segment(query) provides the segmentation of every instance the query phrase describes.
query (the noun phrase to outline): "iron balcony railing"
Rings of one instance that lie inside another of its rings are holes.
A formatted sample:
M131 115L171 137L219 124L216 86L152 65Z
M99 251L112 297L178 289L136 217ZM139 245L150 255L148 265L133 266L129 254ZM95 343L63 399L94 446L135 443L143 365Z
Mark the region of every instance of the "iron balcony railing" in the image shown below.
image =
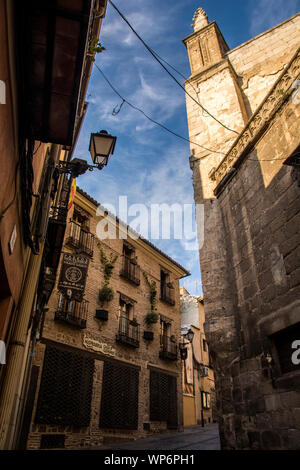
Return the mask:
M140 325L124 316L121 316L119 319L118 334L117 332L116 339L117 341L124 344L135 348L139 347L139 340L140 334L139 327Z
M69 224L69 233L66 239L66 244L75 248L77 252L82 252L90 256L93 256L94 238L94 234L90 233L88 229L84 227L72 220L71 220Z
M161 289L161 295L160 299L168 303L173 306L175 305L175 289L172 287L167 286L169 285L163 285Z
M82 329L86 328L86 324L88 311L88 301L84 300L82 302L78 302L74 300L69 300L60 294L58 303L58 307L55 313L55 320L62 321L64 322Z
M164 359L173 360L177 360L178 347L176 341L174 341L172 337L161 335L160 340L160 352L159 354L160 358Z
M137 265L136 261L132 259L125 255L123 255L122 258L122 268L119 274L135 284L138 285L140 284L140 267L141 266Z
M72 179L69 174L65 173L60 175L57 184L56 192L50 212L50 219L54 222L66 224L66 222L68 211L68 207L70 195L70 190L72 182Z

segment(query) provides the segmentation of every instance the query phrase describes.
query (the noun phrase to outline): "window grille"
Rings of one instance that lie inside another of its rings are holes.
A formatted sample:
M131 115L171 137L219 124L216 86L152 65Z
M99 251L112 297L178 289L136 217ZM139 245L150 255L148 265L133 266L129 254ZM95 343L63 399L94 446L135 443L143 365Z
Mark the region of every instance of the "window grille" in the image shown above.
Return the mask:
M100 416L99 427L103 428L138 429L138 394L139 372L137 369L125 366L121 364L107 361L104 363L102 392Z
M47 346L45 354L42 376L35 420L37 423L46 424L56 424L80 426L89 426L90 420L90 409L92 392L94 365L94 360L86 355L79 353L61 349L51 346Z
M177 428L177 380L175 376L170 375L151 370L150 373L150 421L167 421L167 427L171 429Z

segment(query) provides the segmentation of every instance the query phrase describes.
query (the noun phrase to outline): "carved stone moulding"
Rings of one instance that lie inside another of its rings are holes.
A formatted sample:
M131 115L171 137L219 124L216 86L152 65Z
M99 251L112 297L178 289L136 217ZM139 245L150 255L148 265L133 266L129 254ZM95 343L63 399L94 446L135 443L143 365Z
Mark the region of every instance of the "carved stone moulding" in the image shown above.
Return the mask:
M227 154L221 162L219 166L210 172L209 177L211 180L219 184L226 174L242 154L247 147L259 134L267 123L272 117L275 112L279 111L285 101L292 91L294 82L299 77L300 61L300 47L290 63L276 83L273 88L260 107L252 117Z

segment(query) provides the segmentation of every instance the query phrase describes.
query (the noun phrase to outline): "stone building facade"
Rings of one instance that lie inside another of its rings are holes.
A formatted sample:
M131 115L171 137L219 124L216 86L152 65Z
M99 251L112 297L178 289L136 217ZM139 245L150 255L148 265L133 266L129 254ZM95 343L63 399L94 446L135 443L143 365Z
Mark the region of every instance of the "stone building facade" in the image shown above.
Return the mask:
M227 45L216 23L209 21L204 11L200 8L195 15L194 32L184 40L188 52L192 75L186 83L186 89L205 109L187 96L187 111L191 149L190 165L192 170L195 202L204 205L205 212L204 231L204 243L200 250L200 257L206 321L205 328L215 371L218 410L222 445L223 449L300 449L300 368L297 348L300 338L300 259L299 136L300 110L298 91L300 66L299 49L300 15L298 14L232 50Z
M180 294L181 318L181 327L182 339L185 343L187 348L187 357L183 362L183 375L182 379L183 387L183 408L184 426L187 426L199 424L203 425L211 423L215 420L215 394L214 373L212 368L209 354L209 350L204 330L205 314L204 310L203 297L192 296L184 287L180 287ZM191 344L185 339L185 335L190 329L194 334Z
M106 212L96 212L99 204L79 188L76 193L74 206L70 209L63 250L67 256L76 254L88 261L87 278L82 302L68 301L67 293L61 290L60 282L64 258L60 262L57 280L44 317L34 355L23 429L23 437L28 449L51 448L82 448L117 442L123 439L135 439L171 429L182 430L182 399L181 366L178 350L178 342L180 338L180 316L179 279L189 274L186 270L145 239L127 236L126 232L127 226ZM116 229L116 238L97 239L97 224L102 220L108 220L106 228L110 234ZM102 294L107 272L109 280L106 284L113 292L113 299ZM155 281L156 305L150 302L151 286ZM150 313L158 318L156 323L146 324L144 319Z

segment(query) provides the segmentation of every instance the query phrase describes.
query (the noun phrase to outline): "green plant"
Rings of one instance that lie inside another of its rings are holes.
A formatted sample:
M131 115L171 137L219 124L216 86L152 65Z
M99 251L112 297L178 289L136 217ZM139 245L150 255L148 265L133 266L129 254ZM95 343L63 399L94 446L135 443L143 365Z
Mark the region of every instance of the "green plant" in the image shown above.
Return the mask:
M148 325L154 324L158 322L159 317L158 313L154 312L150 312L146 315L145 319L145 323Z
M130 322L132 326L137 326L138 324L137 319L135 317L130 321L132 322Z
M99 300L100 302L104 302L106 301L108 302L112 300L114 296L114 293L112 289L106 284L104 284L102 288L99 291Z
M101 53L105 49L99 41L96 35L91 40L89 46L88 52L90 60L94 63L95 59L94 55L97 53Z
M150 289L150 297L151 313L155 312L157 309L156 310L157 294L156 283L154 280L150 281L146 273L144 272L143 271L143 275Z
M171 341L174 342L176 341L176 337L173 333L170 338Z
M114 295L113 289L109 287L110 278L111 278L115 263L118 257L119 256L111 254L109 260L106 256L102 248L99 243L96 244L98 245L100 252L100 260L104 268L104 283L102 288L100 289L99 294L99 301L103 302L106 301L110 301L113 299Z

